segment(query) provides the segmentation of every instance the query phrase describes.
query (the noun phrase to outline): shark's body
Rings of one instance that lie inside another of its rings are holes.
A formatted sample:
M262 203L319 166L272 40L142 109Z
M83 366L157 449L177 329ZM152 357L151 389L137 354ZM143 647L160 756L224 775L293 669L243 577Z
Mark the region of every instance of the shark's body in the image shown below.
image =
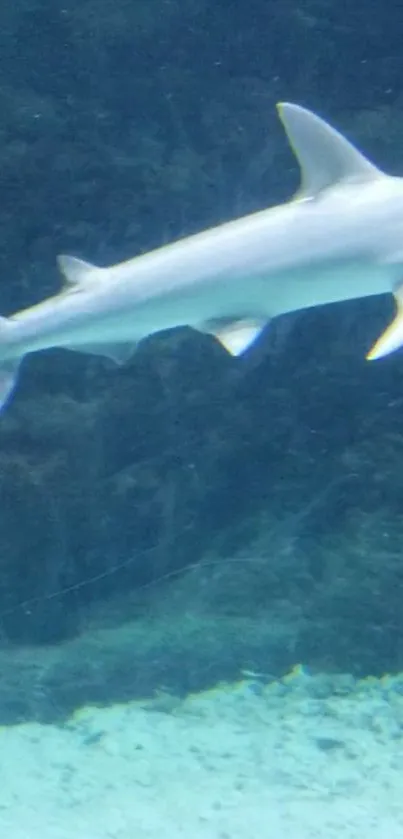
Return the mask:
M57 347L101 354L120 362L128 358L139 340L156 331L185 324L216 335L231 353L238 354L249 346L269 319L283 313L332 302L393 292L399 301L399 285L403 280L403 179L382 174L341 135L314 114L296 105L282 104L278 110L303 172L300 193L290 202L207 231L114 266L101 269L71 257L60 257L59 263L69 285L62 293L0 322L0 406L5 403L14 386L19 360L29 352ZM403 344L403 320L399 315L369 355L371 359L386 354Z

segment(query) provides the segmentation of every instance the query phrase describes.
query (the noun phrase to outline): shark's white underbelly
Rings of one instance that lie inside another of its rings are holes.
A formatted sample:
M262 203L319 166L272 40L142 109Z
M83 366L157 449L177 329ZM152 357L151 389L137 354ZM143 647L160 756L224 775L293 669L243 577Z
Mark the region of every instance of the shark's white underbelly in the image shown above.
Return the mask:
M359 261L354 262L345 262L306 268L302 268L298 271L289 274L285 273L272 288L267 297L267 311L271 313L272 317L284 313L312 307L324 304L344 301L391 292L393 287L392 279L386 268L375 263Z
M187 295L182 291L180 295L173 294L160 301L158 316L154 307L149 321L146 305L138 310L140 328L148 334L159 320L161 330L179 322L196 326L211 319L222 317L269 319L285 313L329 303L392 292L393 282L387 268L375 262L356 260L313 265L281 271L275 274L229 278L227 284L221 277L218 283L212 282L209 295L204 288L192 288Z
M155 332L180 325L188 325L203 329L209 322L222 318L231 319L253 318L264 321L284 313L328 303L385 293L392 291L392 280L386 268L375 262L358 260L300 266L267 275L215 277L179 286L159 295L130 300L122 296L120 305L113 299L100 305L99 299L91 303L91 296L80 293L53 299L53 308L46 311L46 303L21 313L13 322L13 346L10 355L18 356L33 351L54 347L78 348L82 346L112 343L134 343Z

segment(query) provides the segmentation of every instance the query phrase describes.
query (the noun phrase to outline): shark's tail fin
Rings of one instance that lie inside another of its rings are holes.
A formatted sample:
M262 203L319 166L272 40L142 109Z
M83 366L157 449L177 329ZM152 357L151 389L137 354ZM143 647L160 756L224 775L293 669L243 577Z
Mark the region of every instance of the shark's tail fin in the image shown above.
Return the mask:
M0 411L5 407L14 389L17 380L20 361L18 358L1 360L2 351L2 347L6 345L8 332L10 328L10 323L6 318L0 317Z

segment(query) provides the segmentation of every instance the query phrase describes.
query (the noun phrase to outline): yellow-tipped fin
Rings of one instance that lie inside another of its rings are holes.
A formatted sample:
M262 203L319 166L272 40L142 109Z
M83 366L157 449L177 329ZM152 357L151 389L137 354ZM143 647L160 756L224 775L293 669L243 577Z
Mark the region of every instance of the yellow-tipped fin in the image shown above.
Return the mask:
M403 344L403 287L401 287L393 293L397 309L395 317L391 323L378 339L366 356L367 360L375 360L383 357L391 353L400 348Z

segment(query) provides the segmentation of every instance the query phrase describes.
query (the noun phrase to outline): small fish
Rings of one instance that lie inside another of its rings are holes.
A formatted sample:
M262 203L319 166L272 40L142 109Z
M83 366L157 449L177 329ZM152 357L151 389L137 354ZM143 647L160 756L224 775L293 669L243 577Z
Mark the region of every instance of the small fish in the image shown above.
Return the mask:
M398 349L403 343L403 178L388 176L375 167L349 141L315 114L295 104L282 103L278 107L279 115L301 168L301 188L291 201L208 230L113 266L98 267L71 256L59 256L59 266L67 281L64 291L7 319L0 318L0 407L5 405L15 385L19 364L25 354L56 347L102 355L121 363L128 359L141 339L157 331L185 324L216 336L232 355L241 354L253 343L268 321L280 314L333 302L393 292L397 303L397 317L366 356L373 360Z

